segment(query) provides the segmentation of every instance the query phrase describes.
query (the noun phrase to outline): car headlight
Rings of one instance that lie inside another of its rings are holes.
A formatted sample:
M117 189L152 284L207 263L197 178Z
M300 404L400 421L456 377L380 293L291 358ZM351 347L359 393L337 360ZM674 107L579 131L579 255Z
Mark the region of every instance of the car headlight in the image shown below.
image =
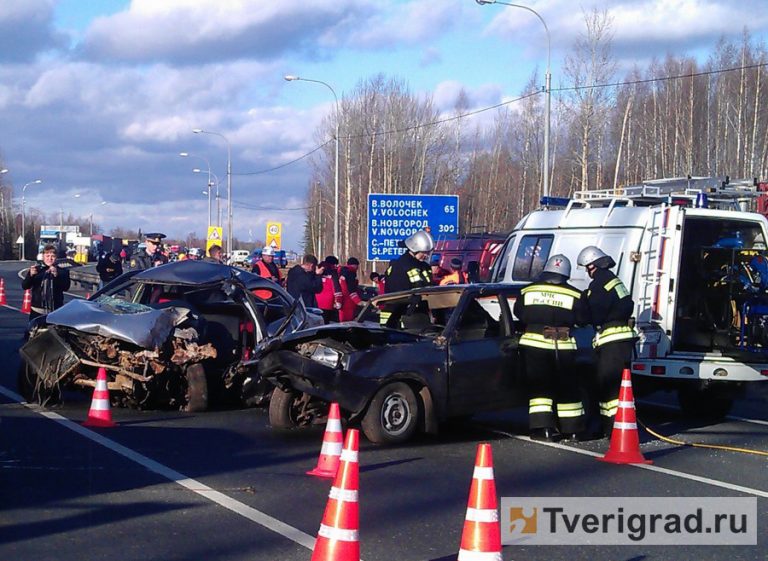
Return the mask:
M343 354L334 349L322 345L318 345L310 356L311 359L332 368L338 367Z

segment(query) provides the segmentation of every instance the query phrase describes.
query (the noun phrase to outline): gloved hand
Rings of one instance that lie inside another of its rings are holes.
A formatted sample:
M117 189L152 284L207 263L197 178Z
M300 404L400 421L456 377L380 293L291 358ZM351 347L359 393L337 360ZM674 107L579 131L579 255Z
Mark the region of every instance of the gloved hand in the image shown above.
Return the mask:
M342 306L341 302L336 301L335 303L334 301L334 309L339 310L343 307Z

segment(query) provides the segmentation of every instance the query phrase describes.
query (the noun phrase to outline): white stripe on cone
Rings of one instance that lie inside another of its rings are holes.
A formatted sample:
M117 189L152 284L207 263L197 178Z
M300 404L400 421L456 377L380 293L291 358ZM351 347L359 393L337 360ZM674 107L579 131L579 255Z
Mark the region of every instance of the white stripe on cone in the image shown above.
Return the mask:
M499 520L498 511L495 509L485 509L467 508L466 516L466 520L474 522L496 522Z
M501 553L497 552L479 552L460 549L458 559L458 561L503 561Z
M318 532L318 536L333 540L349 542L358 542L358 530L342 529L336 528L321 524L320 528Z
M473 474L473 479L488 480L494 479L493 467L483 467L475 466Z

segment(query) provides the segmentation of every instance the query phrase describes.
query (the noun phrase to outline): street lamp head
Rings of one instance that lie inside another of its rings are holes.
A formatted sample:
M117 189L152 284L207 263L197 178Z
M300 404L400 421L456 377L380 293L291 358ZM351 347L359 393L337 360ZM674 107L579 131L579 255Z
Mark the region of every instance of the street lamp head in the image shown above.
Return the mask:
M188 157L189 155L189 153L185 152L180 152L179 155L181 157Z
M205 132L202 130L204 129L196 128L191 131L196 134L197 134Z
M203 171L199 168L193 168L192 171L194 173L200 173Z
M8 172L9 170L4 168L2 169L0 169L0 174L4 174Z
M496 3L496 0L476 0L476 2L480 5L492 4Z
M300 79L300 77L299 76L291 75L285 75L284 78L284 80L289 81L295 81Z
M38 179L31 182L34 184L38 184L42 183L42 180Z

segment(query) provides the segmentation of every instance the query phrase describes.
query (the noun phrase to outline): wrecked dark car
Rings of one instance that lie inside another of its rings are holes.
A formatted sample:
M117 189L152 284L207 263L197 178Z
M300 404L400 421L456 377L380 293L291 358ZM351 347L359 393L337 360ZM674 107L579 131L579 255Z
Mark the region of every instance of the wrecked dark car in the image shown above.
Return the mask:
M99 367L106 368L113 403L136 408L178 408L194 411L206 410L211 404L252 403L264 398L265 393L256 374L252 353L257 344L266 337L322 323L322 318L306 311L303 305L275 283L233 267L200 261L181 261L142 271L131 271L117 278L88 300L73 300L57 310L30 322L29 340L21 347L22 362L19 373L19 390L28 401L50 404L60 401L65 388L93 388Z
M270 402L269 414L271 425L276 428L290 428L312 424L326 416L329 402L337 402L350 423L359 423L366 437L374 443L396 443L408 440L418 429L436 433L438 423L454 417L465 417L483 411L511 407L525 402L525 394L519 374L518 339L511 311L520 289L507 285L460 285L427 288L381 296L370 301L355 321L318 327L289 334L268 342L269 349L259 362L259 374L276 386ZM387 327L378 325L381 306L393 311Z

